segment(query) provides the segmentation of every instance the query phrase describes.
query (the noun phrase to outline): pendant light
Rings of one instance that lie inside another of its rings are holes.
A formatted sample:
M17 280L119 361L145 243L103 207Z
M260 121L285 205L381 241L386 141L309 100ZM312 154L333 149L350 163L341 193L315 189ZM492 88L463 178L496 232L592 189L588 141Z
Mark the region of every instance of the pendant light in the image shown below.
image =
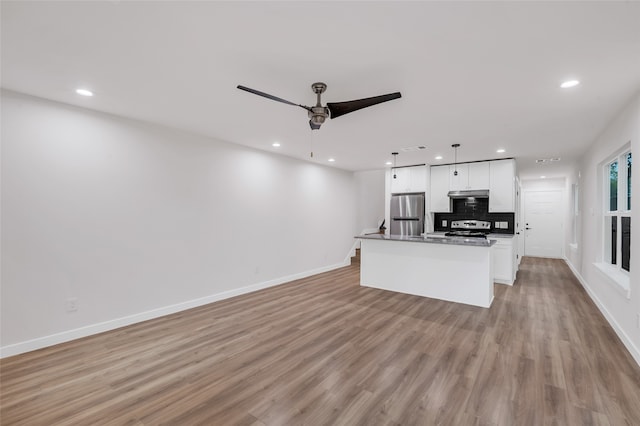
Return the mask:
M396 163L398 152L392 152L393 157L394 157L392 170L393 174L393 179L396 179L397 177L396 172L395 174Z
M454 148L454 170L453 175L456 176L458 175L457 166L457 151L460 146L460 144L456 143L457 144L452 144L452 148Z

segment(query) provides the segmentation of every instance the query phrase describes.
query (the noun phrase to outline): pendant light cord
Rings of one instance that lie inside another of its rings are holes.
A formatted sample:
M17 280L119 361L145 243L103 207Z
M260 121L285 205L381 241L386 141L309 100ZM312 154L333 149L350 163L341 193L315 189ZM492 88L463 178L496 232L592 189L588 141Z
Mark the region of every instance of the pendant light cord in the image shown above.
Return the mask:
M393 179L396 179L397 177L395 171L397 164L396 162L397 158L398 152L393 152L392 154L394 158L393 166L392 170L393 174Z
M454 176L456 176L458 175L457 168L457 151L460 146L460 144L452 144L452 146L454 149Z

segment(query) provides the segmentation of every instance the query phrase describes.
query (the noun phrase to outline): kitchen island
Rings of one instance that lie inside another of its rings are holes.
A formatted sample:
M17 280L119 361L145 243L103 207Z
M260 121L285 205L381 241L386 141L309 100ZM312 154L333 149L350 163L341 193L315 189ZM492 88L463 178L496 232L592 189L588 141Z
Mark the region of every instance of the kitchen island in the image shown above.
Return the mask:
M364 286L489 308L493 300L493 250L494 240L467 238L436 238L426 237L374 234L357 236L361 241L361 272L360 285Z

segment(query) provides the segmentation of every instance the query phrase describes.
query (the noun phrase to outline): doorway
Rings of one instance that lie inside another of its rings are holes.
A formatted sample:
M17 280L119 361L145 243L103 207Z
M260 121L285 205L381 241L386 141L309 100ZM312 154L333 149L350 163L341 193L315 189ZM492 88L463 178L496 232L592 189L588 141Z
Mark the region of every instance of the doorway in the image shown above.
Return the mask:
M563 242L564 238L563 225L562 190L547 190L545 191L525 191L524 196L524 255L527 256L557 258L562 258L563 254Z

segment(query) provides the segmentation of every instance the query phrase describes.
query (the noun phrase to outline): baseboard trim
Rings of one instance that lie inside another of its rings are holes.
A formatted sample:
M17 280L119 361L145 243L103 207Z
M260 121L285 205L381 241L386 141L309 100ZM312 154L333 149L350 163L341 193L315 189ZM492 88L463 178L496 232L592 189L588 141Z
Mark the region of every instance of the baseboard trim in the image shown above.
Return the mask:
M634 344L629 337L601 301L591 289L586 281L568 259L564 258L565 263L567 264L574 275L581 284L587 293L614 330L624 345L638 365L640 367L640 351Z
M109 331L141 322L190 309L233 297L284 284L289 282L350 265L350 258L342 262L330 265L247 286L159 308L78 328L26 341L0 347L0 358L17 355L104 332Z

